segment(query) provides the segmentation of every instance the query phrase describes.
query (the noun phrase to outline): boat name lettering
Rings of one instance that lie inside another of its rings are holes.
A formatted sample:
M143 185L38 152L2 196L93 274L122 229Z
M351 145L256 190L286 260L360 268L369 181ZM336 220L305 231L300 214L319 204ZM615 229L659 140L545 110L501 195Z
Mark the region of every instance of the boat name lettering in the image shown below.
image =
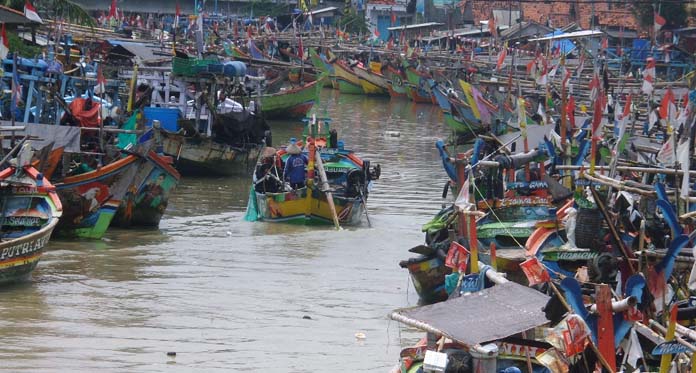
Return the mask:
M40 219L37 217L28 217L24 216L16 217L11 216L6 219L3 225L18 226L35 226L40 224Z
M527 188L531 190L546 189L548 189L548 185L546 182L542 181L533 181L528 183L526 182L518 182L508 183L508 189L512 189Z
M327 167L326 170L326 172L342 172L340 173L346 172L350 169L346 167Z
M29 254L41 250L49 240L50 235L46 235L33 241L26 242L5 248L4 248L0 254L0 260L10 259L14 257Z
M13 186L12 189L12 193L21 194L36 194L38 191L36 187L32 186Z
M501 201L500 205L501 207L512 206L526 205L541 204L548 204L548 198L530 197L519 197L517 198L508 198Z
M526 349L524 345L516 344L506 342L502 342L497 345L502 355L511 356L515 356L526 357ZM528 346L529 356L534 357L544 352L546 350L543 348Z
M589 251L587 252L560 252L558 255L558 259L561 260L587 260L595 258L598 254L594 252Z

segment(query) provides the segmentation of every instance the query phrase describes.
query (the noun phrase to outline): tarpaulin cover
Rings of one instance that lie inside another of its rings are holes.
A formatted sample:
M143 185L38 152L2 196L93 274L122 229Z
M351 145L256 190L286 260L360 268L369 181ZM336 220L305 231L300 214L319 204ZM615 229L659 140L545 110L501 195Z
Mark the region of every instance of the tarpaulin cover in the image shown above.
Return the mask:
M431 305L394 311L389 317L405 324L427 331L443 335L465 346L471 346L485 342L497 340L543 325L548 322L541 308L550 300L548 296L533 289L511 282L507 282L478 292Z
M66 152L80 152L80 143L81 131L79 127L64 126L28 123L22 123L24 131L17 131L17 135L28 135L32 137L32 147L37 150L53 142L53 149L63 147ZM7 148L11 145L9 140L3 140L2 144ZM10 122L2 121L1 124L9 127Z

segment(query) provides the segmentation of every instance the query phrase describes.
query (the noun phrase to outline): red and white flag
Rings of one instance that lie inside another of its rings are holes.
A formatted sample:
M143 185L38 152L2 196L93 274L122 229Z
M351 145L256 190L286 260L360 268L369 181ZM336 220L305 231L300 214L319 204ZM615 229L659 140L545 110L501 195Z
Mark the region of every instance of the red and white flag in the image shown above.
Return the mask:
M116 3L117 0L112 0L110 9L109 14L109 18L114 18L119 19L118 12L117 8Z
M497 29L495 23L495 19L493 15L491 15L491 16L488 23L489 30L491 37L496 38L497 38Z
M30 0L26 0L24 10L24 14L26 18L35 22L39 23L43 23L41 18L36 11L36 10L29 1Z
M590 93L590 101L595 101L598 97L600 89L600 82L599 77L597 73L595 73L592 80L591 80L589 85Z
M575 128L575 101L573 96L570 96L567 103L566 108L566 112L571 128Z
M654 14L654 28L655 32L659 31L666 23L666 19L658 14L656 11Z
M498 71L500 71L504 64L506 56L507 56L507 42L505 46L503 46L503 47L499 53L497 60L496 69Z
M176 7L175 13L174 24L173 26L176 30L178 27L180 19L180 15L181 11L179 4L177 2ZM236 22L235 24L235 32L236 30Z
M654 58L650 57L647 60L646 68L642 71L643 79L643 83L641 89L642 92L649 95L653 92L653 86L656 73L655 68L656 64Z
M99 95L104 94L105 92L106 80L104 77L101 64L99 64L98 69L97 80L97 84L94 88L94 94Z
M3 23L1 32L0 37L1 40L0 45L0 59L2 59L6 58L6 57L9 52L9 42L6 34L5 23Z
M660 115L666 122L674 124L676 120L677 111L676 107L675 98L672 90L668 88L665 94L662 99L660 109Z

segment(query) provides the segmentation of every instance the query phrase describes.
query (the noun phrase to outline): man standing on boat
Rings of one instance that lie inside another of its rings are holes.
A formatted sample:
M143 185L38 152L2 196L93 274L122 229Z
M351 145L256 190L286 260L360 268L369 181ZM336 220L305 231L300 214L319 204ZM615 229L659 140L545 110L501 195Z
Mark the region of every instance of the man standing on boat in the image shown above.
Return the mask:
M306 156L302 154L301 150L294 140L293 139L285 151L291 155L287 158L284 170L284 179L289 182L293 189L298 189L305 186L305 178L306 180L305 170L308 160Z

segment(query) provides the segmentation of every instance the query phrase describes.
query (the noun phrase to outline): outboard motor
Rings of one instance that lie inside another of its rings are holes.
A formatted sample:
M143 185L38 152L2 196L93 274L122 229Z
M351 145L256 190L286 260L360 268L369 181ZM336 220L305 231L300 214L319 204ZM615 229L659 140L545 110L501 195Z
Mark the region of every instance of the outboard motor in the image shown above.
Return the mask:
M346 195L349 197L357 197L363 195L365 191L366 187L366 183L365 174L364 170L353 169L347 173L347 180Z

